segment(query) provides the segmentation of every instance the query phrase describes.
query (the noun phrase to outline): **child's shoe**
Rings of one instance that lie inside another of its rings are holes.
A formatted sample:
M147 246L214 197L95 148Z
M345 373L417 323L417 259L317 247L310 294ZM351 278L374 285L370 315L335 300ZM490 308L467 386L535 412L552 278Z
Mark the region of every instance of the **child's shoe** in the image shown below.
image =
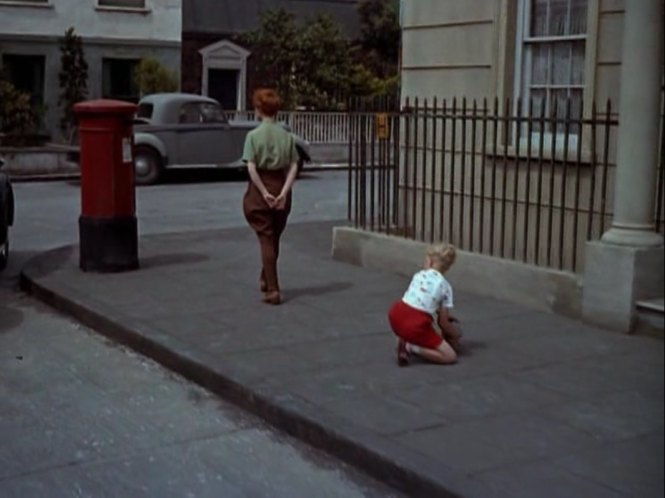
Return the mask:
M403 339L399 339L397 349L397 362L400 367L408 366L409 362L409 354L406 348L406 343Z

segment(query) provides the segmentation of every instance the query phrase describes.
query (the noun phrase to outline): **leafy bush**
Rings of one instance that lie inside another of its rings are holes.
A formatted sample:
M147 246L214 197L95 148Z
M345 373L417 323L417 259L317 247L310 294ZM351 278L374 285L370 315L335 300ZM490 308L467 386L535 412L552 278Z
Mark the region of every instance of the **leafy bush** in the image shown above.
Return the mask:
M4 80L0 79L0 132L5 135L12 136L29 134L35 132L39 117L38 112L32 107L29 94L19 91L10 83Z
M176 71L171 71L154 58L149 57L142 59L135 69L133 74L134 82L139 91L141 96L154 93L173 92L179 90L179 78Z
M251 49L252 85L275 87L280 93L286 110L301 107L326 110L343 108L348 97L352 96L395 95L398 90L397 60L399 51L400 30L394 5L383 0L363 0L357 8L361 24L361 38L353 43L347 39L339 26L330 15L322 15L298 23L294 15L282 9L266 11L262 14L260 26L254 31L240 36L237 41Z

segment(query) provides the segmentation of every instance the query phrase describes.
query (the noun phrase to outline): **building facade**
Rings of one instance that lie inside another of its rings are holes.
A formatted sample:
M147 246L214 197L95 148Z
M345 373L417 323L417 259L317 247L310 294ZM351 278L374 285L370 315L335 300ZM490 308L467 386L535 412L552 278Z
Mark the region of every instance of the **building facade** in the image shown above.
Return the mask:
M182 85L183 91L211 96L220 101L226 110L246 110L248 88L253 87L251 52L231 41L239 35L257 29L260 24L261 13L270 10L281 9L294 14L300 20L314 17L320 14L331 14L352 40L359 34L359 22L356 10L357 0L183 0L182 65Z
M58 137L60 109L58 104L60 61L59 41L70 26L82 39L88 69L88 95L90 99L109 98L136 101L139 95L132 82L132 71L142 57L153 57L169 68L178 71L180 64L181 0L0 0L0 60L7 76L18 88L31 93L34 103L44 108L44 129L54 138Z
M407 0L402 3L403 41L403 70L402 86L404 94L434 97L465 96L469 98L546 98L550 102L556 98L570 97L575 102L603 102L609 99L618 107L624 10L624 0L541 0L482 0L471 2L456 0L420 0L416 2Z
M655 0L401 0L402 45L401 108L388 115L395 136L381 137L376 133L357 139L355 209L356 226L379 226L420 243L443 239L455 243L464 253L454 269L462 288L578 317L621 331L634 331L639 309L660 309L662 331L663 290L663 197L665 169L663 157L663 1ZM398 168L384 168L388 182L377 190L372 145L388 139L388 151L394 150ZM371 259L367 232L339 239L339 247L349 241L349 260ZM391 238L398 250L388 251L388 241L382 239L382 253L373 258L400 265L393 257L407 246ZM368 157L373 166L368 170L364 164Z

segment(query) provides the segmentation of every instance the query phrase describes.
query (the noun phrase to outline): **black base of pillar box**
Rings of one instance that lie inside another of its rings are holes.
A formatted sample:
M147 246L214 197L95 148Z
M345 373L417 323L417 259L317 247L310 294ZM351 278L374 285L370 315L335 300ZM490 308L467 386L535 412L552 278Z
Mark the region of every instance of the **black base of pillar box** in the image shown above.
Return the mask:
M80 216L79 221L80 253L80 267L83 271L104 272L117 272L137 269L139 265L138 256L138 234L136 217L100 218L95 218Z

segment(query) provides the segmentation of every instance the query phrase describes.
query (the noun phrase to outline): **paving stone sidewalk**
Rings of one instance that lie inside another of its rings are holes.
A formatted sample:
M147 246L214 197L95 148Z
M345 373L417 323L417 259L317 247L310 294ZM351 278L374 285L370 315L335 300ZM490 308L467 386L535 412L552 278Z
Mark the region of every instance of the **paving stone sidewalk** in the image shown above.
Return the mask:
M408 280L401 276L354 267L330 259L332 223L289 225L284 240L280 269L286 303L276 308L260 304L258 288L258 247L249 228L143 237L140 248L141 270L118 274L88 274L78 271L76 246L41 254L25 266L21 284L42 299L215 392L260 415L277 426L357 466L414 496L525 497L662 497L664 489L664 352L662 339L618 335L560 317L469 294L457 293L454 301L465 330L465 349L458 365L444 367L415 363L404 369L396 367L386 313L389 304L403 293Z

